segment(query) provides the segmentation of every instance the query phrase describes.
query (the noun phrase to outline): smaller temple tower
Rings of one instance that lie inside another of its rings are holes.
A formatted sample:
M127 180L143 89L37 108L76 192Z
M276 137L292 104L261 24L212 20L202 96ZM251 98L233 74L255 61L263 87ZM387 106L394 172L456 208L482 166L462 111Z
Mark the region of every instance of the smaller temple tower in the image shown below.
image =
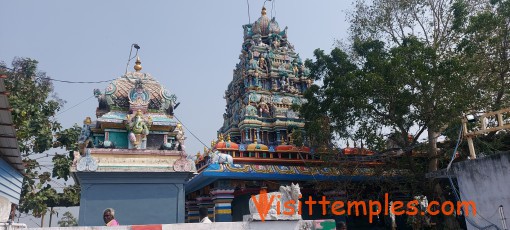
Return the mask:
M137 56L135 71L126 74L109 83L104 93L97 89L93 91L99 102L95 121L88 117L85 119L79 140L80 152L76 154L71 170L75 180L81 188L79 224L89 226L103 225L102 212L107 208L115 208L117 220L123 225L180 223L184 222L184 184L196 171L194 162L187 159L184 144L185 136L181 125L173 119L173 110L177 97L170 93L148 73L143 73L140 59Z

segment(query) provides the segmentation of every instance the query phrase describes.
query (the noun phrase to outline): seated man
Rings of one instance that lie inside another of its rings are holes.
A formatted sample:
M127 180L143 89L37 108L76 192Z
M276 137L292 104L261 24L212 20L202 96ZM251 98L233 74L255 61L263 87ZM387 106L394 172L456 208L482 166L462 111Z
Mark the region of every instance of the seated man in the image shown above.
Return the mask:
M200 207L199 211L200 219L200 223L212 223L212 222L208 217L208 208L206 207Z
M103 219L107 227L108 226L119 226L120 224L116 221L114 216L115 214L115 210L112 208L108 208L104 211L103 215Z

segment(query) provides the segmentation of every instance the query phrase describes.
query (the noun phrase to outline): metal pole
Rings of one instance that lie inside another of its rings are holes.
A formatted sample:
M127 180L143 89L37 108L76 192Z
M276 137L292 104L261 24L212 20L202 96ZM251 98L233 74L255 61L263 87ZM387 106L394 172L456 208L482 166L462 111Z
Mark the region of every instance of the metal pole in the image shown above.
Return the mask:
M506 223L506 218L504 214L503 205L500 205L499 207L499 211L501 219L503 230L508 230Z
M476 159L476 157L473 141L471 137L468 137L467 139L470 155L470 159L472 160Z

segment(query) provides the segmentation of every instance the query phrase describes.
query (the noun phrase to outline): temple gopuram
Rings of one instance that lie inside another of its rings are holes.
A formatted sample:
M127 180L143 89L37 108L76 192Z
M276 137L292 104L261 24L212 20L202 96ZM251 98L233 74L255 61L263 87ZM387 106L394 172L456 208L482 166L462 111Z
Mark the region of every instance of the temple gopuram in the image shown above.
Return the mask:
M129 72L109 83L104 92L96 89L94 93L99 103L96 112L96 120L87 117L84 122L82 131L79 139L80 151L75 153L75 158L71 170L76 183L81 187L79 226L103 226L102 212L107 208L117 209L116 216L124 225L184 223L184 183L196 172L195 163L187 158L184 145L185 136L181 125L174 120L173 114L176 98L148 73L142 73L141 59L137 58L134 72Z
M367 163L365 168L353 169L350 175L346 177L342 167L326 167L325 161L308 146L304 134L305 122L293 108L306 102L303 96L304 91L310 87L313 81L309 77L310 73L288 39L287 28L282 30L274 18L270 20L266 15L266 9L263 8L259 19L251 24L244 25L244 39L240 56L233 73L233 78L225 92L226 108L223 125L218 131L218 140L212 141L210 148L204 148L204 154L198 153L196 159L197 174L186 185L186 198L187 222L199 222L198 209L202 207L209 207L209 218L217 222L242 221L244 215L250 214L248 204L251 195L259 194L263 189L269 192L277 191L281 185L289 185L299 183L303 197L324 195L333 200L342 198L346 192L333 190L322 194L317 193L316 184L320 181L359 180L377 174L369 168L373 162ZM325 219L318 205L312 215L304 208L302 214L303 219ZM358 149L347 149L346 154L354 154ZM296 146L296 137L301 139L301 146ZM374 153L363 150L366 156Z

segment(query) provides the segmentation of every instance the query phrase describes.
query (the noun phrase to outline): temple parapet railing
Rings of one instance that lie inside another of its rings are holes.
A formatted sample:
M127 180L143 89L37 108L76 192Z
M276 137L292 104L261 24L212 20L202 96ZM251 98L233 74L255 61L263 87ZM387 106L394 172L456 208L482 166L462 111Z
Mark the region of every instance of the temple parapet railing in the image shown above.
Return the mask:
M354 164L366 167L374 167L386 164L386 162L390 161L396 157L403 156L398 152L391 151L383 154L365 155L353 155L339 154L332 159L325 159L322 154L313 154L302 152L255 152L229 151L225 154L233 155L232 159L234 164L246 164L269 165L292 165L315 166L328 164L333 165L350 164ZM211 157L207 156L205 158L197 162L197 172L201 172L212 163Z
M82 171L135 171L188 172L197 172L193 161L186 159L186 155L184 151L170 150L152 150L146 149L142 150L130 149L116 149L94 148L87 148L85 157L75 153L75 156L71 169L73 172Z

